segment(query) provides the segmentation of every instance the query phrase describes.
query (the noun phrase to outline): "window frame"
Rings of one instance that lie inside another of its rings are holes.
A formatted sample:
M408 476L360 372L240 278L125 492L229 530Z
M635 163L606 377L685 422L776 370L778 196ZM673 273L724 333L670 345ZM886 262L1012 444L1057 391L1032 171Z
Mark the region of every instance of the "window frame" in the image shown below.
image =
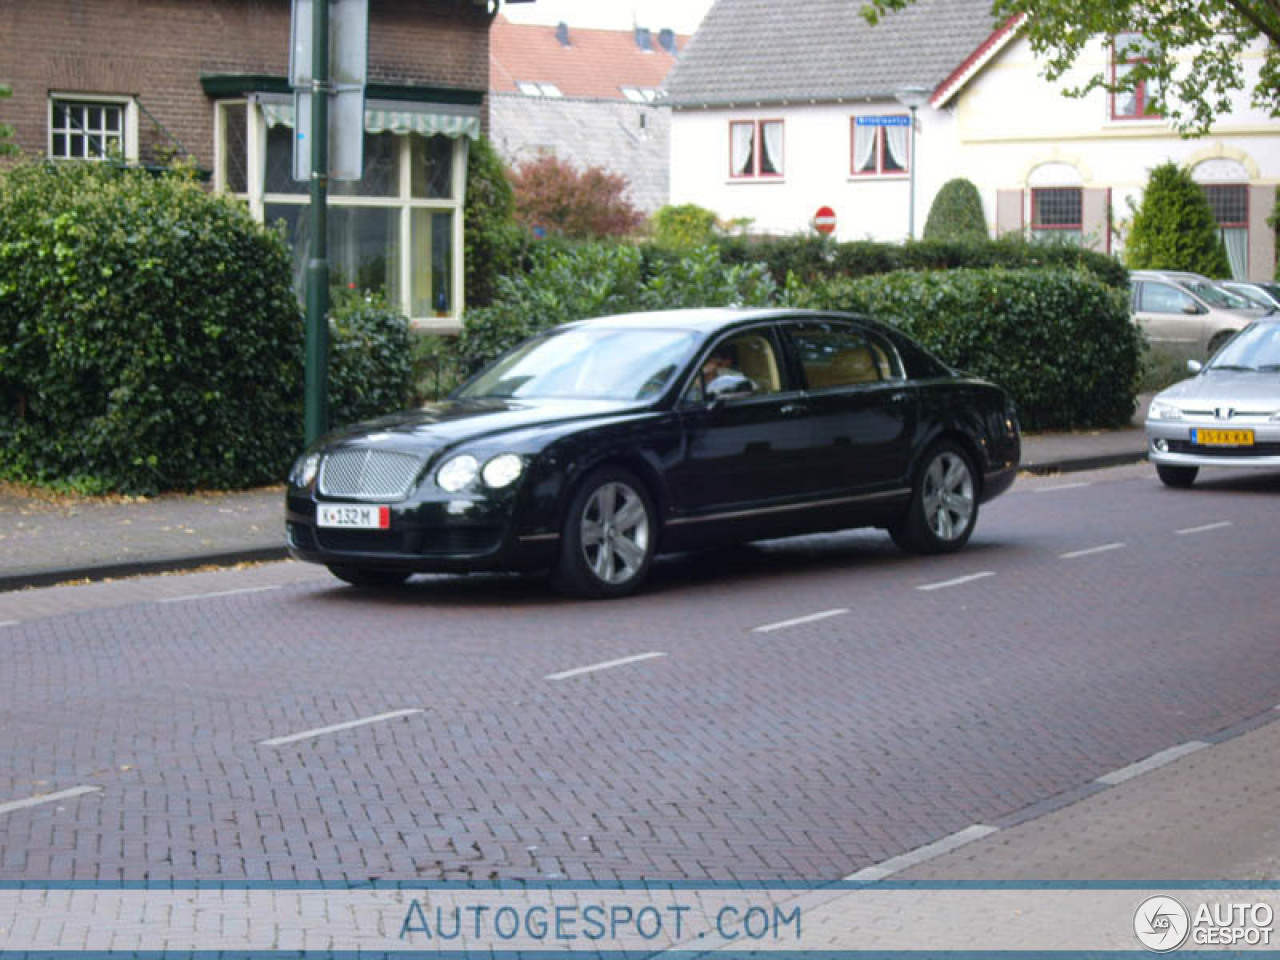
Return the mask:
M1031 187L1030 192L1030 209L1029 228L1033 237L1040 232L1057 232L1074 234L1083 245L1084 233L1084 188L1077 186L1059 186L1057 187ZM1075 223L1043 224L1038 221L1039 207L1039 200L1042 194L1075 192L1079 199L1079 218Z
M1137 108L1135 113L1121 112L1118 108L1119 98L1125 94L1113 90L1109 94L1110 120L1121 122L1162 119L1164 115L1149 110L1147 80L1142 79L1131 90ZM1149 62L1149 58L1139 52L1124 59L1119 57L1116 41L1118 36L1135 36L1140 38L1140 44L1145 41L1141 34L1132 32L1128 34L1113 35L1109 45L1109 66L1112 86L1117 85L1119 72L1124 68L1137 64Z
M1247 266L1253 238L1250 228L1249 215L1249 187L1248 183L1232 182L1199 183L1213 214L1219 237L1227 251L1229 261L1231 254L1231 246L1228 242L1226 231L1243 231L1245 244L1243 254L1243 262L1240 266L1245 272L1245 276L1231 278L1239 280L1247 280ZM1219 219L1217 207L1210 198L1210 189L1230 189L1243 193L1243 201L1240 205L1243 219L1236 221L1226 221ZM1234 274L1237 264L1230 263Z
M785 178L786 162L785 164L786 138L785 118L772 117L747 120L729 120L729 177L732 182L779 181ZM764 126L777 123L782 130L782 161L779 169L775 172L761 170L763 160ZM734 127L747 126L752 127L752 154L751 171L743 173L736 172L733 157Z
M120 110L121 128L119 141L122 159L131 163L138 162L138 128L136 100L132 97L122 94L111 94L51 91L47 96L46 119L46 156L52 160L78 160L101 161L111 159L108 152L83 157L55 154L54 149L54 137L57 132L62 132L65 137L69 132L67 128L55 129L54 118L56 104L74 107L95 107L115 108Z
M849 162L850 177L859 178L896 178L909 177L914 160L910 137L912 118L909 113L875 114L855 114L850 117ZM905 146L907 154L905 165L900 169L887 170L884 165L889 148L887 138L887 129L898 126L907 128L908 136ZM857 165L857 131L859 126L865 126L874 129L876 166L875 170L858 170ZM859 124L858 120L870 117L888 117L905 119L907 123L883 124Z

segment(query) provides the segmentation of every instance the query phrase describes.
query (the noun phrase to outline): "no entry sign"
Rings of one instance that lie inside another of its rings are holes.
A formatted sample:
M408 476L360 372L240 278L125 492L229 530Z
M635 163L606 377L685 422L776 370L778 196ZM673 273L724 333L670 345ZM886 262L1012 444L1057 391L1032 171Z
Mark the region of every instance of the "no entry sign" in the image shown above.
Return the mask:
M813 223L816 230L825 235L830 235L835 231L836 225L836 212L829 206L822 206L816 212L813 219Z

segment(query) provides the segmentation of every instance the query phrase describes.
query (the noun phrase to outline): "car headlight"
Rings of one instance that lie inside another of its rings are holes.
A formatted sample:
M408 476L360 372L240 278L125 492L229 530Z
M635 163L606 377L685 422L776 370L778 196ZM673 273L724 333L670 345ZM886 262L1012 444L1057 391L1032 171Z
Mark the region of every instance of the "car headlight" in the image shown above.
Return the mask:
M314 481L318 472L321 456L317 451L299 456L291 468L289 479L294 486L301 488L309 487Z
M1148 411L1148 419L1155 420L1182 420L1182 411L1176 406L1171 403L1155 400L1150 405Z
M524 464L523 460L519 455L511 453L504 453L492 458L484 465L481 474L485 484L491 488L500 489L508 486L515 482L523 472Z
M468 454L464 454L452 458L440 467L436 475L436 483L447 492L454 493L463 489L473 482L478 474L479 465L475 457Z

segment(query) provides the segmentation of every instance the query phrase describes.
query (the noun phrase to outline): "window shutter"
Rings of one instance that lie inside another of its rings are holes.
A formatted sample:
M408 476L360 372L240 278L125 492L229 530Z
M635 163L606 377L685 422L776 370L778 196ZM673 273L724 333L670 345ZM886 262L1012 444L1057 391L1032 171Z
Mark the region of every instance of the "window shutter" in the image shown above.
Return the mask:
M1276 234L1267 223L1267 219L1276 206L1277 188L1274 184L1250 184L1248 199L1248 222L1249 246L1248 275L1250 279L1270 280L1274 275L1276 259Z
M1013 233L1022 234L1024 227L1024 190L997 190L996 227L997 236Z
M1082 242L1087 248L1108 253L1110 249L1109 212L1110 204L1110 190L1105 188L1083 190L1082 205Z

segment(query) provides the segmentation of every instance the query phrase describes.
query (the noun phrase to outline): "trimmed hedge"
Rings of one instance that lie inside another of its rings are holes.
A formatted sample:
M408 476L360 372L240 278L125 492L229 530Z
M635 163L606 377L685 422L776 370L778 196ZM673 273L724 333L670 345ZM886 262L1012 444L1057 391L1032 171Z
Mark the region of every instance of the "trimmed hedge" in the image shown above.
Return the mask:
M955 178L943 184L933 201L922 234L924 241L970 241L980 243L990 240L980 195L976 187L969 179Z
M335 291L330 315L329 402L331 425L336 426L368 419L400 409L406 405L413 387L413 347L407 318L388 307L380 297L346 291Z
M1015 399L1024 430L1103 428L1127 424L1133 412L1142 348L1141 336L1130 318L1126 295L1085 272L1056 269L907 271L882 276L842 279L820 284L806 284L793 277L784 294L790 306L868 313L898 326L952 366L978 374L1005 387Z

